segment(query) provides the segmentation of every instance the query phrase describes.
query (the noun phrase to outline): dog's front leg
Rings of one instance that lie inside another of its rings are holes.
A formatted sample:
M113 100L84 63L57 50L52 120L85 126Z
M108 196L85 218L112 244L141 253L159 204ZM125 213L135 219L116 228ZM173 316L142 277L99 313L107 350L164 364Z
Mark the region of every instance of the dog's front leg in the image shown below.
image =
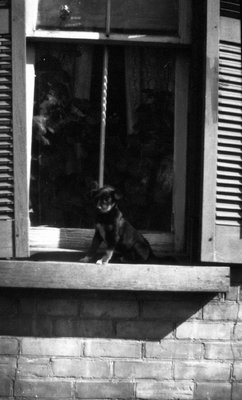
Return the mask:
M96 229L95 232L90 248L87 254L87 255L80 259L80 262L87 263L91 261L97 252L98 249L100 245L103 240L100 234Z
M116 224L113 231L107 232L106 237L107 248L105 254L101 259L97 261L97 264L108 264L111 259L114 253L116 247L119 241L119 233L118 224Z
M113 255L114 251L114 249L107 249L104 256L100 259L96 261L98 262L95 263L102 265L100 264L107 264L109 262Z

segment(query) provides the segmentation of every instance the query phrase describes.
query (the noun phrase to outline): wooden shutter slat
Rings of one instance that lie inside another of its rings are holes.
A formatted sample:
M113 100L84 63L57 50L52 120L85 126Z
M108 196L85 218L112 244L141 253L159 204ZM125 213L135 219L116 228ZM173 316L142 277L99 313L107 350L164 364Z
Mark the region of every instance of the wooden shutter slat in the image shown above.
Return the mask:
M222 218L226 218L230 219L232 218L237 219L237 220L242 218L242 212L238 212L230 211L232 212L228 211L230 212L222 211L217 211L216 214L216 216Z
M3 191L7 189L12 190L13 188L13 183L11 181L7 181L5 182L0 182L0 190Z
M242 166L242 164L241 163L227 162L228 163L224 162L218 161L217 166L218 164L218 168L223 168L228 170L230 169L237 170L241 170Z
M223 137L227 135L222 135L224 136L219 136L218 141L219 145L237 146L242 146L242 137L231 137L229 138ZM240 150L241 152L241 149Z
M226 129L231 131L235 130L235 131L237 130L241 132L242 126L241 124L230 123L226 122L227 123L219 121L218 123L218 127L219 129L223 128L221 129Z
M236 45L234 42L232 45L227 42L225 42L221 40L219 45L220 53L219 58L220 60L226 57L230 57L232 59L239 59L238 56L241 55L241 50L240 45Z
M240 194L242 193L242 189L238 187L227 186L227 187L222 186L218 186L217 189L217 193L225 193L236 194Z
M11 75L11 74L10 70L1 68L0 71L0 76L6 76L10 77Z
M3 151L1 150L5 150L9 152L10 152L10 151L12 148L12 144L8 142L1 142L0 140L0 150ZM12 151L11 154L12 156Z
M219 73L220 71L221 77L222 79L224 74L225 78L225 79L232 78L236 79L237 77L241 77L242 73L241 74L241 69L237 68L232 68L224 67L223 64L220 64ZM238 79L238 81L242 81L240 80Z
M240 101L241 97L241 90L237 91L239 92L233 90L229 90L228 86L219 90L219 99L226 98L231 99L235 99Z
M220 42L220 59L227 52L232 55L235 54L241 54L241 50L240 46L237 46L233 43L231 44L223 42Z
M227 171L219 170L217 176L222 177L220 176L229 177L238 178L242 178L242 176L241 171L237 172L239 171Z
M240 95L241 93L241 86L237 84L229 82L230 81L223 80L222 82L220 79L219 84L219 89L226 90L230 90L232 92L239 92Z
M232 179L225 179L217 178L217 184L227 185L234 186L242 186L242 179L236 179L238 178Z
M227 203L223 201L221 204L218 202L216 207L218 211L219 210L222 209L222 210L226 209L234 211L235 210L241 211L241 208L239 202L238 204L234 203Z
M1 171L1 166L4 165L4 166L8 164L8 165L12 165L13 164L11 158L7 157L0 157L0 169Z
M220 136L227 137L232 139L241 138L241 132L239 131L232 131L220 129L219 132Z
M237 85L241 84L242 82L242 78L234 76L231 74L225 74L224 72L221 74L220 81L221 84L226 82L231 83Z
M0 180L2 181L9 180L13 180L13 178L12 174L2 173L0 170Z
M226 106L238 107L242 107L242 100L238 100L221 97L219 95L219 105Z
M220 48L221 52L220 57L220 64L222 64L227 60L231 61L230 62L230 67L232 66L234 62L235 62L238 67L240 68L239 62L240 62L241 55L241 51L238 50L237 52L231 52L229 48L223 50L221 46Z
M238 55L238 61L231 60L231 58L229 57L224 57L220 59L220 66L223 68L220 68L220 70L222 73L223 69L229 68L228 69L236 73L237 74L241 73L240 55Z
M218 160L228 161L235 162L242 162L242 156L241 154L237 155L231 154L226 154L220 153L222 154L218 154Z
M10 101L11 99L11 94L7 92L3 92L1 93L0 91L0 100L6 100Z
M242 200L242 193L241 195L231 194L232 195L227 194L223 194L217 193L217 199L225 202L226 203L227 201L234 202L241 202Z
M237 154L241 154L241 148L234 147L230 146L225 146L227 147L219 145L218 146L218 150L219 152L230 153Z
M233 221L222 219L224 218L217 218L216 223L216 225L220 225L225 226L223 225L234 227L232 226L239 227L240 227L241 223L242 222L238 219L239 220L234 219Z
M241 108L236 108L236 104L232 104L232 102L230 107L226 107L223 105L218 107L219 111L222 114L220 115L226 114L224 115L229 114L231 115L227 116L228 119L232 114L237 114L241 117ZM242 119L242 117L241 119L240 117L240 122Z
M9 205L13 204L13 200L10 199L9 196L7 196L4 198L0 197L0 206L3 205Z
M12 157L13 153L11 151L10 152L8 148L4 148L4 150L1 146L1 141L0 143L0 158L4 156Z

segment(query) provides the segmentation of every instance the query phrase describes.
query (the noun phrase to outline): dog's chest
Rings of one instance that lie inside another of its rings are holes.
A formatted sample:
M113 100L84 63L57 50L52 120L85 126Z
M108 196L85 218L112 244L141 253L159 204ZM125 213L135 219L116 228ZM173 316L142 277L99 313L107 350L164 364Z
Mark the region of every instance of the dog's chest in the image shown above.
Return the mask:
M112 224L104 224L106 225L99 223L97 223L96 226L96 228L103 240L106 241L107 235L107 233L112 232L114 228Z

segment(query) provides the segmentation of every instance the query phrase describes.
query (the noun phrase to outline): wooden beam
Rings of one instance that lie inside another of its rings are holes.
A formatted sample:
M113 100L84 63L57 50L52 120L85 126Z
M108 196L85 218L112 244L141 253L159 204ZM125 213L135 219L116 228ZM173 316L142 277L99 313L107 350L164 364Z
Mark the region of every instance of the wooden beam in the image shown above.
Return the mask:
M176 46L183 48L187 48L191 43L183 43L182 39L177 36L167 35L161 36L157 35L137 34L110 34L107 38L106 33L93 32L75 31L43 30L42 30L29 31L29 29L26 33L27 39L51 41L56 40L60 40L69 41L73 42L81 40L83 41L88 40L99 41L102 43L118 43L122 44L129 43L143 43L148 44L150 43L163 44L167 45L168 44Z
M96 264L86 264L75 262L44 262L22 261L0 261L0 287L7 287L37 288L60 289L104 290L158 291L220 292L224 292L229 289L230 277L230 272L229 267L201 266L157 265L115 264L111 264L100 266Z
M13 147L14 183L14 197L15 219L14 229L15 257L27 257L29 252L28 241L28 230L29 226L28 213L28 205L29 201L28 196L27 169L27 152L26 129L26 86L25 82L26 74L26 54L25 21L25 2L21 0L16 0L11 2L11 9L12 21L11 25L12 31L12 94L13 92L12 109Z
M208 262L215 262L216 253L215 248L215 218L216 200L217 144L218 118L218 72L219 46L219 20L220 0L207 1L207 22L206 45L206 58L205 102L204 115L205 121L204 128L203 151L203 179L201 237L201 260Z

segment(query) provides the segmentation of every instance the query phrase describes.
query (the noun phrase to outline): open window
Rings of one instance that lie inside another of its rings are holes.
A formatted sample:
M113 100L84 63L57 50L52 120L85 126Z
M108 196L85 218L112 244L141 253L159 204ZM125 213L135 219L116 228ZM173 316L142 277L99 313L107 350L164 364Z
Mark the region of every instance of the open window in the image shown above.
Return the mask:
M66 1L64 6L60 0L0 0L0 258L0 286L75 289L225 291L229 285L229 269L224 267L209 267L150 265L126 265L125 273L122 265L100 268L93 264L44 262L28 259L31 248L63 248L85 250L89 244L92 236L91 222L92 214L87 206L88 191L95 181L119 185L124 191L123 206L134 224L146 234L156 255L183 251L185 240L185 222L189 217L185 213L188 94L189 79L190 9L192 2L187 0L119 1L115 0L77 1ZM211 207L204 201L203 213L202 260L218 260L211 255L211 242L210 228L214 222L215 198L211 180L206 180L209 175L214 176L218 163L212 151L217 132L207 128L211 122L216 124L216 102L209 104L210 99L216 100L216 63L207 70L207 83L205 145L204 200L212 201ZM216 60L218 41L215 33L219 17L219 1L208 2L207 16L208 20L209 51L212 61ZM226 107L220 109L234 121L240 107L240 88L228 86L228 91L224 87ZM222 59L230 63L229 73L238 84L238 40ZM229 25L224 25L223 52L234 41L235 21ZM137 208L126 194L137 190L141 192ZM227 198L223 192L221 200L229 200L229 204L238 205L241 197ZM236 228L236 248L239 255L240 222ZM150 193L146 185L152 192L152 204L144 203ZM240 132L238 120L230 132ZM232 112L230 105L234 97L237 104ZM77 209L81 199L85 211ZM241 145L233 142L237 153ZM227 161L233 172L235 164ZM227 155L233 147L229 141ZM231 249L235 242L231 236Z
M179 19L181 2L177 1L167 2L143 2L96 1L95 6L88 1L70 2L63 8L60 2L40 0L36 5L36 28L28 37L38 39L37 43L31 41L27 49L29 87L27 100L29 112L33 119L28 124L30 172L29 177L31 236L34 247L50 246L57 239L60 247L74 247L85 250L92 233L94 212L90 194L95 185L111 184L122 193L121 208L129 221L146 235L157 255L169 252L180 252L184 249L185 211L187 112L189 62L187 56L176 47L170 47L164 40L164 34L184 42L189 36ZM43 40L46 29L54 29L48 36Z

